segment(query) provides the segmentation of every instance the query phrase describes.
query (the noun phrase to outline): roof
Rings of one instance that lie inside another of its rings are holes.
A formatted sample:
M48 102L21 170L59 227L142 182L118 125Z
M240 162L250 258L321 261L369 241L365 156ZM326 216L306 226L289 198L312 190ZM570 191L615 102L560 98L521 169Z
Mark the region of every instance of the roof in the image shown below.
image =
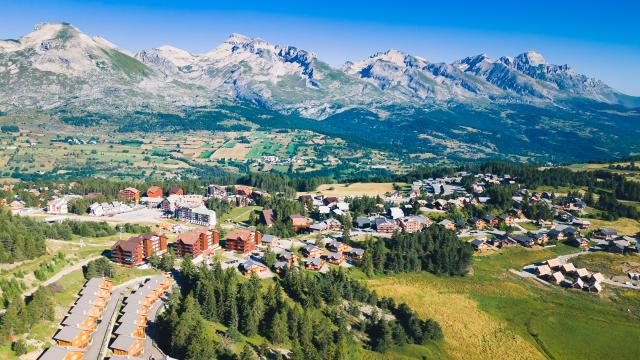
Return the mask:
M250 230L245 229L242 229L234 231L228 233L226 238L227 240L231 239L235 240L236 239L240 239L243 241L250 241L252 238L254 233Z
M216 212L205 207L200 207L192 209L192 213L194 213L202 215L206 215L215 217L216 216Z
M342 258L342 254L340 253L333 252L329 252L328 257L330 259L334 260L338 260Z
M134 338L129 336L123 335L119 335L116 339L111 345L110 348L115 349L128 351L136 342L138 340Z
M203 232L202 230L197 230L197 229L192 231L181 234L177 237L175 242L181 242L184 244L188 245L192 245L196 244L199 240L200 237Z
M513 240L520 243L529 243L533 240L530 237L526 236L516 236L512 237Z
M115 243L111 248L112 250L118 247L119 247L124 250L130 252L134 252L140 243L141 240L138 237L134 236L135 237L131 237L126 240L120 240Z
M135 332L139 327L138 325L131 323L124 323L120 325L114 330L114 334L119 335L129 335Z
M573 263L568 263L561 265L561 266L563 270L568 272L575 271L576 268L575 267Z
M314 245L308 245L304 247L303 251L309 253L317 249L320 250L321 250L320 248Z
M453 221L452 221L448 219L443 219L445 220L440 221L438 224L442 226L446 226L452 224L454 224Z
M56 360L65 359L66 355L72 351L70 349L54 346L49 348L37 359L40 360Z
M130 312L135 313L139 311L140 311L141 305L136 303L130 302L131 303L127 303L121 310L122 313L128 313Z
M73 326L65 326L59 330L54 336L53 338L56 340L60 340L64 341L71 342L81 334L84 330L81 329Z
M94 287L97 288L103 285L105 279L101 277L95 277L90 279L85 283L84 288L90 288Z
M605 278L600 272L592 274L591 278L596 282L600 282L605 280Z
M266 268L267 267L263 264L250 259L240 264L239 266L241 270L247 270L254 266L258 266L264 268Z
M86 320L88 316L80 312L72 312L63 320L62 324L66 326L76 326L76 327Z
M579 277L588 276L589 274L588 270L584 268L580 268L575 270L576 273Z
M262 215L267 226L268 226L272 225L275 220L275 216L273 210L271 209L265 209L262 211Z
M350 252L353 254L358 255L363 255L364 253L364 249L358 248L352 248Z
M598 230L597 229L596 233L604 235L617 235L617 230L613 228L602 228Z
M131 312L126 312L128 313L124 313L118 321L120 323L134 323L142 316L138 314Z
M482 239L474 239L471 241L471 245L476 246L476 247L486 242L486 240Z
M536 268L537 272L541 275L546 275L551 274L551 268L547 265L541 265Z
M311 265L320 266L322 263L322 259L319 257L313 257L315 258L310 258L306 260L306 264Z
M276 236L267 234L263 236L261 241L264 243L270 243L277 240L278 238Z
M546 264L552 268L560 266L560 260L558 258L554 258L546 261Z
M294 256L293 252L285 251L280 254L279 254L278 258L288 260Z

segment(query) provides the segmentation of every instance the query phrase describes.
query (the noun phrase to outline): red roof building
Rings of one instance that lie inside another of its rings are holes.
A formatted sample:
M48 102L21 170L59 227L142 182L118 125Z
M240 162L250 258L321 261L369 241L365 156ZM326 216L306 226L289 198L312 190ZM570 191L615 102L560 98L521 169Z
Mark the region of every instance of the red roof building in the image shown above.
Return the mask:
M111 247L111 257L112 261L126 265L136 266L142 264L145 260L150 258L153 254L160 255L164 254L167 250L168 242L167 236L163 234L158 235L155 233L144 233L140 235L132 237L126 240L119 240Z
M176 188L171 188L169 191L169 196L174 195L184 195L184 190L182 188L178 187Z
M306 230L310 228L311 223L309 219L301 215L291 215L290 217L294 231L297 232L301 230Z
M175 245L177 254L182 257L186 254L190 254L193 260L201 255L208 255L212 250L218 246L219 242L219 235L216 230L206 229L198 229L179 235L174 243Z
M254 250L257 245L261 244L262 235L259 231L255 231L244 229L240 230L234 231L228 234L226 240L226 244L225 246L227 251L235 251L241 253L248 253Z
M147 189L146 193L147 197L152 198L159 198L163 196L163 191L161 187L157 186L151 186Z

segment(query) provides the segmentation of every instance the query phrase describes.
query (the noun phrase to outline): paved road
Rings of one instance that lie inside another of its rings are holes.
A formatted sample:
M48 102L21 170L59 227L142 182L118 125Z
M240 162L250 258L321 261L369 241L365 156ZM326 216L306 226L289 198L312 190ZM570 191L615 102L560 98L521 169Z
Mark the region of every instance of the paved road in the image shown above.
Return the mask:
M145 360L150 359L160 360L161 359L165 359L166 357L162 351L155 346L153 339L156 335L157 330L157 323L155 322L158 312L164 303L161 299L153 305L149 311L148 318L148 326L146 329L146 336L144 342L144 353L140 358Z

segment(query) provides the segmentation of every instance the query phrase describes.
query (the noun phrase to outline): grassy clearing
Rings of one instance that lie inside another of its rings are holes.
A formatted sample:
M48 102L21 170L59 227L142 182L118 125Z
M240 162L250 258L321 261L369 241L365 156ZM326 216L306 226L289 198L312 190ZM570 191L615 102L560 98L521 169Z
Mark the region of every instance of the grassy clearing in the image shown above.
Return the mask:
M640 221L627 218L620 218L614 221L610 221L598 219L588 219L591 223L593 228L600 228L611 227L617 229L619 234L626 235L634 235L640 232Z
M422 316L435 318L442 325L445 336L442 348L450 358L479 359L536 359L540 358L571 359L598 359L602 358L633 359L640 357L640 345L636 342L632 344L626 339L640 337L640 331L636 323L640 317L640 293L607 288L602 296L582 292L540 285L534 281L519 279L506 270L552 257L570 249L562 244L556 248L540 249L512 248L493 255L474 257L474 276L461 278L438 277L428 273L403 274L366 280L381 296L392 296L398 301L406 302Z
M232 220L230 221L241 222L248 221L250 216L251 212L258 211L262 210L264 208L260 206L248 206L246 207L237 207L232 209L229 213L225 214L221 217L221 221Z
M600 272L609 276L626 276L628 272L640 272L640 257L635 255L628 255L624 256L602 252L584 254L576 258L573 261L576 267L583 267L588 269L593 272Z
M536 226L534 223L530 222L520 222L522 223L517 223L526 230L532 231L536 231L540 229L540 227Z
M364 195L371 196L382 196L386 193L393 192L394 190L393 183L354 183L350 184L324 184L319 186L314 192L300 193L297 195L310 194L321 194L325 196L335 196L339 197L354 196L360 196Z

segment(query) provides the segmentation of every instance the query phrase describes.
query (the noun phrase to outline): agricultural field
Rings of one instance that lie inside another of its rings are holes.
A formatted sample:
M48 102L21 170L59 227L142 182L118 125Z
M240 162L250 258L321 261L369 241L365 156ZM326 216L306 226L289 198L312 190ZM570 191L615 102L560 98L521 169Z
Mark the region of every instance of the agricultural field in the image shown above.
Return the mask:
M632 255L625 255L625 256L603 252L598 252L596 253L591 253L580 256L572 260L576 267L583 267L588 269L593 272L600 272L605 275L610 276L618 276L628 280L627 274L630 272L640 273L640 256Z
M0 133L0 162L3 166L0 177L8 178L16 172L22 176L60 174L84 176L89 175L115 176L125 178L159 177L174 178L182 174L191 174L204 167L217 167L233 171L242 170L276 172L308 172L340 167L345 174L373 168L401 172L408 170L408 165L395 155L350 144L339 138L330 137L304 130L275 131L194 131L153 133L131 132L120 132L107 126L87 133L85 128L60 123L53 119L25 119L14 117L9 122L20 127L19 133ZM3 118L0 125L10 120Z
M313 192L302 192L297 195L304 195L308 194L330 196L344 197L351 196L360 196L364 195L371 196L382 196L395 190L394 186L394 183L353 183L349 184L322 184ZM396 186L401 186L404 184L395 184Z
M619 218L619 219L612 221L597 219L589 219L594 229L601 228L611 227L617 229L619 234L624 235L634 235L640 233L640 221L632 219L626 218Z
M534 249L514 248L490 255L473 257L473 276L458 278L440 277L427 273L416 273L377 277L365 281L381 296L390 296L399 302L405 302L424 317L432 317L441 324L445 336L442 350L446 358L485 359L603 359L637 359L640 355L640 344L626 340L640 337L640 328L636 327L640 315L640 294L634 291L605 288L605 292L600 295L542 285L530 279L521 279L510 273L508 269L519 269L524 265L550 258L566 251L563 246L556 249Z

